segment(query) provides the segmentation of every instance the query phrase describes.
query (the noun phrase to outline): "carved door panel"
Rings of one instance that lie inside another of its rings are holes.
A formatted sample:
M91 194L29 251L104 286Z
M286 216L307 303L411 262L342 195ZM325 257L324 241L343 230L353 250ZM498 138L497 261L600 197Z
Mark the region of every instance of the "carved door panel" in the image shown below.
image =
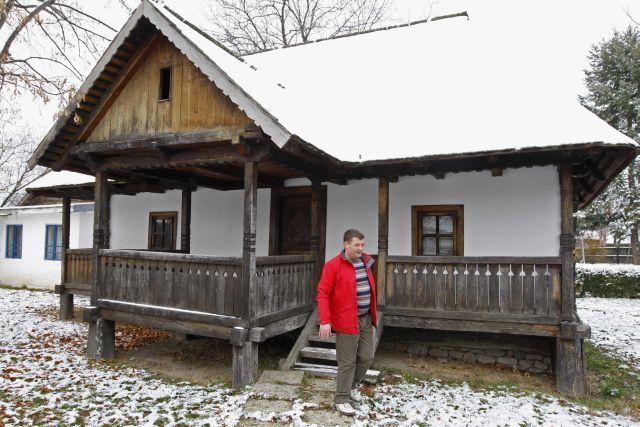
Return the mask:
M311 198L309 194L280 197L278 209L279 209L278 240L277 255L295 255L308 254L310 251L311 209Z
M311 212L311 187L305 186L295 187L271 188L271 203L269 237L269 255L305 255L310 254ZM319 200L319 220L320 256L324 260L325 252L326 206L327 196L326 187L322 186Z

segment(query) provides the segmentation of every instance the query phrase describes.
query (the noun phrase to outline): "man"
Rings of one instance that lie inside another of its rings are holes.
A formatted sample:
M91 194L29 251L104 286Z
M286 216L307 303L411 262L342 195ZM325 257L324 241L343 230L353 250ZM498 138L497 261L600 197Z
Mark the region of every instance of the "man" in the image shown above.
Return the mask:
M348 229L343 236L344 248L340 253L325 264L318 286L317 298L320 324L319 335L321 339L329 339L332 329L336 334L336 353L338 365L337 380L337 388L334 401L337 410L346 415L352 416L356 414L351 402L359 403L362 398L354 389L363 380L373 358L373 327L377 326L375 286L371 270L373 259L363 252L365 242L363 233L354 229Z

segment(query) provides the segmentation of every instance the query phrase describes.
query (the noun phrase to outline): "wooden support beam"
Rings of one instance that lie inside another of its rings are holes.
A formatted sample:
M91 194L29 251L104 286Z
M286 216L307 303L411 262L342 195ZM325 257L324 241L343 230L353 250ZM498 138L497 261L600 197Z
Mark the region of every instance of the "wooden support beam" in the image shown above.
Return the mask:
M97 170L95 180L94 214L93 253L93 268L91 282L91 306L95 308L101 295L100 288L100 270L101 266L100 259L100 249L108 249L110 240L109 224L110 218L110 199L109 188L106 174L102 170ZM89 321L89 328L87 349L88 357L96 359L109 359L115 356L115 322L102 318L98 313L97 319Z
M315 179L312 180L311 193L311 208L310 241L310 247L311 255L315 262L313 280L316 284L320 277L321 266L324 264L324 254L320 254L320 222L322 213L321 210L322 185L320 180Z
M576 322L575 291L574 268L574 254L575 246L573 212L574 214L572 168L568 165L562 165L559 169L560 179L561 201L561 221L560 252L562 267L562 289L561 296L562 300L561 311L563 321L572 322Z
M385 177L379 178L378 195L378 249L377 272L377 305L383 307L386 305L386 270L388 251L389 206L389 178Z
M256 257L255 253L256 245L257 199L257 162L245 162L244 193L243 232L243 254L241 295L236 295L239 297L238 303L242 305L240 312L243 319L250 319L256 316Z
M159 134L151 136L147 136L114 141L110 140L91 142L85 142L72 148L71 154L88 153L116 153L121 152L147 150L155 148L170 148L174 149L183 148L188 148L191 146L199 146L205 144L209 146L214 145L228 145L234 136L240 137L245 132L243 128L239 127L221 127L204 131Z
M561 314L563 329L569 330L571 325L578 323L575 300L574 263L574 253L575 247L573 215L574 211L572 167L568 165L560 165L559 169L561 200L561 225L560 244L561 266ZM570 339L559 337L556 341L556 381L558 391L572 397L581 397L586 395L587 391L586 368L584 357L584 344L583 339L576 338Z
M70 224L71 200L69 197L63 197L62 202L62 236L61 259L61 282L62 286L67 280L67 268L66 255L69 248ZM74 297L72 293L62 292L59 297L60 302L59 313L60 319L64 320L73 319L73 305Z
M181 239L180 248L183 253L191 253L191 225L192 191L188 188L182 189L181 206Z
M232 384L235 389L255 382L257 378L258 368L258 342L245 341L237 345L239 343L232 343L233 350L232 363ZM248 332L245 329L237 327L232 332L232 336L238 331L242 333Z
M157 155L151 153L133 154L125 156L112 156L104 158L101 168L108 170L135 169L170 168L188 166L245 162L248 158L234 149L229 145L224 146L202 147L198 149L195 147L188 151L167 152L166 160L160 160Z

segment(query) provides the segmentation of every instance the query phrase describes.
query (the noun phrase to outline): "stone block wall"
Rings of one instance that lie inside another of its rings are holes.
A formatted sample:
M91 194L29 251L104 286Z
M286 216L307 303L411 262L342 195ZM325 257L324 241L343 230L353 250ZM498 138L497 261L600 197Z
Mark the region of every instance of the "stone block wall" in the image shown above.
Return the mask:
M413 354L473 364L492 365L508 368L514 368L519 370L537 374L553 374L553 366L554 342L551 338L502 334L414 330L398 328L386 327L378 348L407 352Z

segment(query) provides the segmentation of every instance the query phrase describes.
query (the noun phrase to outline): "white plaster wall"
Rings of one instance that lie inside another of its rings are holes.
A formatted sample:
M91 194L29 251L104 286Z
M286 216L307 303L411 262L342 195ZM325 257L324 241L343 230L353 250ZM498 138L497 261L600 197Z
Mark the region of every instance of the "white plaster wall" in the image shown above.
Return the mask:
M0 240L1 244L0 261L0 284L14 286L20 286L25 285L29 287L51 289L60 282L60 261L44 260L46 224L62 224L61 206L47 209L34 208L6 210L2 212L10 214L6 216L0 216ZM92 239L92 227L87 228L84 224L92 222L93 211L72 212L70 228L70 248L89 247ZM6 259L6 229L8 224L21 224L23 229L22 244L22 259Z
M218 256L242 256L243 222L243 203L244 191L218 191L199 187L192 195L191 242L191 253ZM148 245L148 221L150 212L165 211L178 211L177 248L180 249L180 222L181 192L177 190L161 193L143 193L132 196L115 195L111 200L111 247L117 249L146 249ZM256 251L257 256L268 255L270 196L270 190L261 188L258 192Z
M164 193L140 193L132 196L122 195L115 195L111 197L110 227L111 235L110 247L114 249L148 249L149 212L177 211L177 236L176 249L180 249L180 223L181 191L177 190L172 190Z
M504 169L502 177L492 177L490 171L448 174L442 181L429 176L400 177L399 182L390 184L389 241L389 253L395 255L411 255L411 205L464 204L464 256L557 256L559 252L560 212L560 190L556 166ZM377 253L377 180L350 181L348 186L328 185L327 259L331 258L341 247L342 233L348 228L358 228L366 235L366 250L371 253Z
M76 224L78 225L71 230L70 243L70 248L91 248L93 245L93 210L89 211L83 212L74 212L71 216L76 218L77 222L72 219L72 227ZM77 238L75 241L73 235L75 229L77 233ZM74 242L76 242L74 246Z
M192 253L206 254L216 256L242 256L243 220L244 191L217 191L200 187L193 195L192 200ZM256 256L268 256L268 250L270 206L270 189L258 189L257 212Z
M557 169L551 166L518 169L505 169L501 177L492 177L490 171L448 174L442 181L430 176L401 177L398 183L390 183L389 253L395 255L411 255L411 205L464 204L464 256L557 256L559 252L560 213L560 193ZM242 244L243 191L218 191L200 188L192 195L192 253L220 256L241 256ZM375 179L351 181L344 186L329 183L327 198L326 259L333 257L342 247L342 235L347 228L357 228L366 235L366 252L377 253L377 205L378 183ZM163 194L145 193L134 196L114 196L111 201L112 211L112 248L147 248L148 216L150 211L177 211L180 215L180 191L169 191ZM258 194L257 256L268 255L270 195L269 189L260 189ZM289 180L284 184L291 186L308 184L308 180Z
M372 253L377 253L378 219L378 181L374 179L350 181L346 186L327 184L327 213L326 236L326 260L331 259L343 248L342 241L344 232L352 227L359 230L365 234L365 252Z
M464 256L557 256L559 252L560 212L560 192L558 174L555 166L530 168L505 169L501 177L492 177L490 171L452 174L447 174L444 180L438 180L431 176L420 176L401 178L398 183L390 184L389 253L401 255L411 254L411 206L426 204L464 204Z

